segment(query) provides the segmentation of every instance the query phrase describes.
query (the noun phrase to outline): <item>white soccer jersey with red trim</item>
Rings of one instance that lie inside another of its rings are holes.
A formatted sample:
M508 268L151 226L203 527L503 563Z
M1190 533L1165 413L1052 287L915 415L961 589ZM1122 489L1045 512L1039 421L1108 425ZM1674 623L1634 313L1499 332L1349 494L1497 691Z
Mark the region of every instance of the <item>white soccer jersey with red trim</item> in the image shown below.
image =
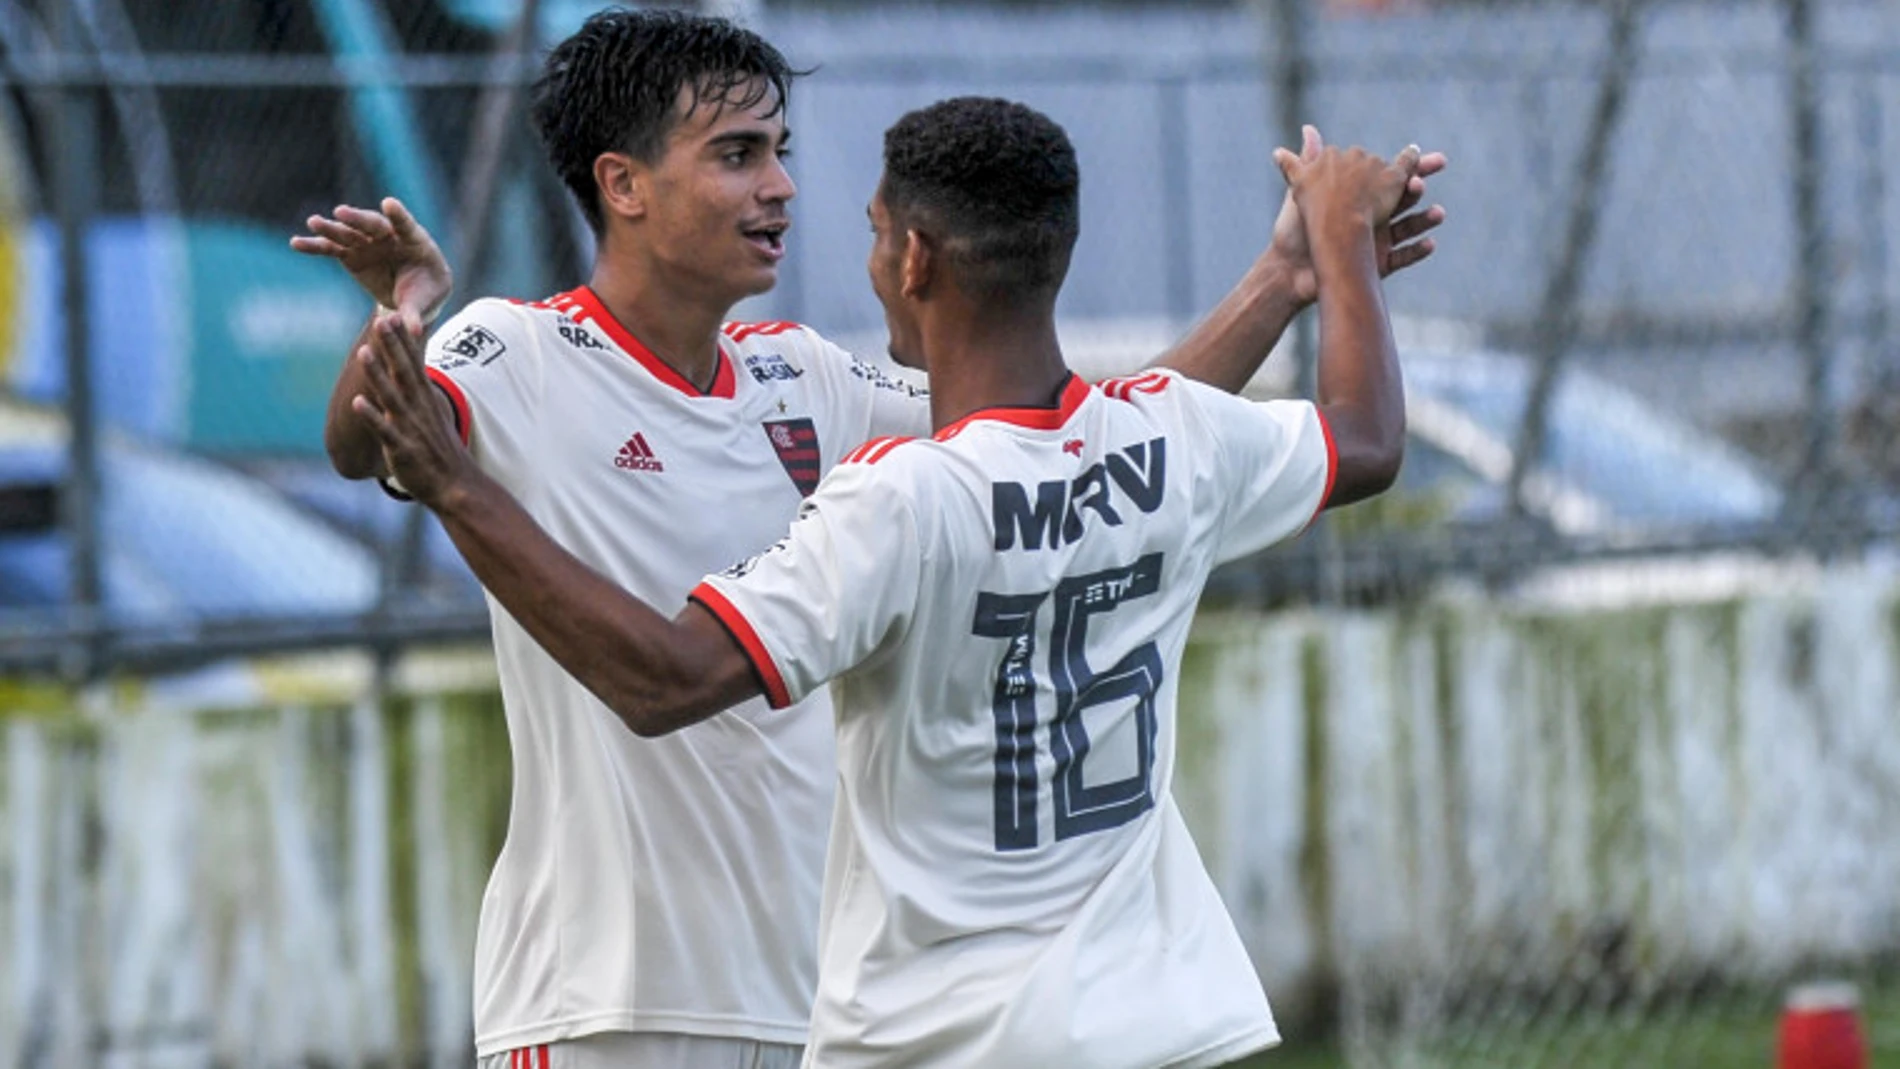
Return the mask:
M482 902L474 975L476 1041L481 1055L604 1031L662 1031L803 1043L816 970L815 943L825 839L835 780L830 706L823 694L780 711L760 701L661 739L640 740L562 669L491 599L494 639L513 755L513 792L508 832ZM472 454L556 540L601 573L655 606L678 606L699 577L778 540L823 471L874 434L928 430L927 399L793 324L730 324L712 386L703 394L655 358L583 288L534 305L478 300L440 329L428 345L429 374L450 397Z
M1196 605L1211 567L1301 531L1329 494L1336 459L1322 417L1306 402L1249 403L1163 372L1090 388L1071 378L1056 408L982 411L926 439L870 441L827 477L778 546L703 583L694 593L745 647L775 704L798 700L834 677L840 786L827 868L818 993L806 1063L828 1069L1088 1066L1097 1069L1216 1065L1278 1040L1259 981L1171 798L1178 668Z

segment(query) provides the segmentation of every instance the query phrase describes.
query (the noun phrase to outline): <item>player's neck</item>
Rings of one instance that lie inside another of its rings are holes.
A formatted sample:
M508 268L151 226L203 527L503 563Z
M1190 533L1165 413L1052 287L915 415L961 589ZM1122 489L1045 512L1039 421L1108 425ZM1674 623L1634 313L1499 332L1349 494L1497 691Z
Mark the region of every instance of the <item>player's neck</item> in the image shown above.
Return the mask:
M677 292L657 276L616 258L598 258L589 286L617 321L657 357L687 380L703 388L713 380L718 360L717 335L732 307L729 302L699 299Z
M1052 318L1045 309L1017 315L1000 314L992 309L976 314L960 314L926 324L923 342L930 379L933 428L940 429L978 410L1002 407L1043 407L1053 403L1069 372L1062 355Z

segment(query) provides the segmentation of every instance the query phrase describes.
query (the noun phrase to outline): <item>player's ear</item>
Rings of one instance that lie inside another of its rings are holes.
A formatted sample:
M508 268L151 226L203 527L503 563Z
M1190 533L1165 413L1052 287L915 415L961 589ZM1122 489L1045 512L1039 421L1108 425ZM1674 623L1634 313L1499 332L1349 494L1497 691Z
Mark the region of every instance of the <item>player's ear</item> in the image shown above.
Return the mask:
M646 169L626 153L606 152L597 157L593 166L593 173L598 190L603 214L634 218L644 217L646 201Z
M914 299L924 296L942 265L941 252L935 239L926 232L916 228L908 228L906 232L906 244L902 267L902 296Z

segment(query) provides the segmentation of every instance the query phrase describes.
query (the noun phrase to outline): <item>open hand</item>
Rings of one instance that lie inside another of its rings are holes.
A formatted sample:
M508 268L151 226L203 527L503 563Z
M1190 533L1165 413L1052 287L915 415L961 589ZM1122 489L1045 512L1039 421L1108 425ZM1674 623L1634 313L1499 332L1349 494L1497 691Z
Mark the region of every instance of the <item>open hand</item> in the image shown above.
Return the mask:
M453 273L431 235L396 197L386 197L379 212L345 205L336 208L332 219L313 214L306 222L311 234L294 236L289 245L298 252L336 259L375 301L396 311L406 326L418 334L440 311L453 290Z
M1387 221L1375 228L1375 244L1380 275L1384 277L1426 260L1436 249L1434 240L1426 235L1446 219L1445 208L1435 204L1422 210L1414 210L1426 194L1427 178L1444 170L1449 161L1442 152L1422 153ZM1318 299L1318 278L1313 266L1305 218L1290 187L1273 226L1269 255L1278 257L1292 276L1294 296L1304 304ZM1302 128L1303 144L1297 159L1305 163L1316 159L1326 147L1317 128L1308 124Z

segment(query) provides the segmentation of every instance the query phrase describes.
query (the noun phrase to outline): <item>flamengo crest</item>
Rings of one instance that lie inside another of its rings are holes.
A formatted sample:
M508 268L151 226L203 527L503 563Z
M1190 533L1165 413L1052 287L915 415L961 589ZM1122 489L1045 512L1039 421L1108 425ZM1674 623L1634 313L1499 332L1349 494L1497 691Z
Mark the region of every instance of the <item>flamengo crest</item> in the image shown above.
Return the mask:
M761 425L776 454L802 497L809 496L816 488L820 475L818 438L812 420L807 418L766 421Z

